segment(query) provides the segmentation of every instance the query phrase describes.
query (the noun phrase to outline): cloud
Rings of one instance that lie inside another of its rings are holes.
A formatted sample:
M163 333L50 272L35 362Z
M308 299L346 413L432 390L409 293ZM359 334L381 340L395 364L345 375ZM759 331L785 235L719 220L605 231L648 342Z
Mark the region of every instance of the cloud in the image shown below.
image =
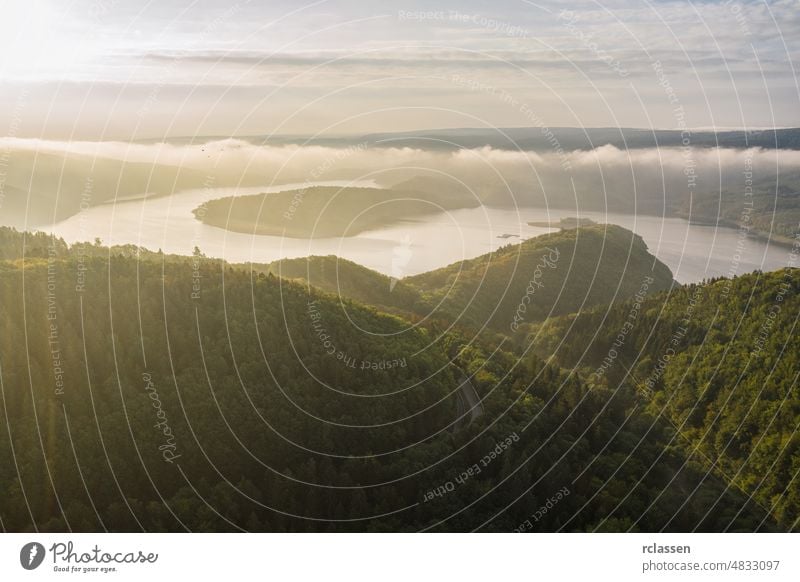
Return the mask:
M730 195L744 195L746 172L752 171L756 180L766 180L800 171L800 151L720 148L700 149L659 148L624 150L608 145L588 151L554 152L525 152L494 149L487 147L446 152L407 148L370 148L358 143L339 148L295 145L259 145L244 140L230 139L189 145L170 143L72 142L0 138L0 150L8 152L36 152L62 156L68 171L71 160L91 158L99 169L107 159L153 166L154 173L161 166L177 166L204 176L213 176L213 186L257 185L262 186L323 180L372 180L388 185L419 175L448 181L453 190L488 203L505 206L526 205L565 207L588 205L593 209L611 208L653 213L663 207L663 202L681 200L690 191L700 192L724 190Z

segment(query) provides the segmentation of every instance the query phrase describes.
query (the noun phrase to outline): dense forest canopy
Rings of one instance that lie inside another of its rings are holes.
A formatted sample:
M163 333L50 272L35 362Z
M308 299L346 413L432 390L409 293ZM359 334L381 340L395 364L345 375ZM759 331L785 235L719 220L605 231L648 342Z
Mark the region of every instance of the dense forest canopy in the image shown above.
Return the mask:
M403 281L398 299L385 299L399 289L351 265L339 273L354 296L332 293L330 274L323 289L308 284L297 267L288 279L268 267L236 266L202 256L177 257L130 247L70 246L50 237L1 229L0 294L0 385L3 427L0 431L0 518L6 531L473 531L789 531L797 526L796 471L796 383L783 320L767 338L757 365L737 367L719 354L731 349L753 350L750 344L732 348L736 323L713 325L701 318L686 336L708 339L691 354L684 348L648 394L613 367L599 380L590 374L602 361L565 360L558 343L559 326L587 321L579 330L616 330L635 301L641 305L642 323L628 341L652 358L662 346L646 347L648 330L678 318L696 287L673 287L671 275L624 232L611 229L609 247L624 258L636 253L635 274L618 301L582 309L582 314L525 319L514 334L498 326L489 334L471 325L491 320L481 302L454 326L451 306L426 319L416 312L457 272L451 269ZM795 271L704 284L703 319L720 305L726 287L725 312L731 322L746 319L749 340L785 282L783 319L797 313ZM594 240L598 227L588 227L499 251L500 266L522 254L532 267L547 247L589 262L578 240ZM679 357L701 357L692 386L716 385L692 407L693 389L677 381ZM587 291L593 272L582 267L558 285ZM474 418L462 403L465 384L476 393L482 414ZM664 284L637 298L641 276ZM472 278L485 265L486 257L461 271ZM737 405L718 422L714 416L731 400ZM617 318L601 324L592 319L606 310ZM309 272L320 274L326 261L315 260ZM578 355L586 344L583 336L570 347ZM675 314L657 323L661 307ZM726 376L719 380L714 370L722 361ZM741 379L732 396L731 379Z
M708 460L729 482L729 486L746 492L783 523L796 528L800 514L800 489L796 483L800 470L800 398L797 325L800 314L800 269L789 268L769 273L758 273L678 288L667 294L646 298L637 309L637 317L630 319L633 303L625 303L550 320L530 330L530 342L541 356L554 358L561 366L583 368L590 385L622 385L634 389L647 412L667 419L697 455ZM620 330L629 329L620 339Z

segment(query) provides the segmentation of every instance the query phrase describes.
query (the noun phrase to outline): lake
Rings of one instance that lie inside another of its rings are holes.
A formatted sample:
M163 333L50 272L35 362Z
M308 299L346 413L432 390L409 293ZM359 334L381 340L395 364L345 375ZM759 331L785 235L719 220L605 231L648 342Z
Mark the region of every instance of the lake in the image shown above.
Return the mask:
M39 227L63 238L70 243L101 238L104 244L133 244L167 253L190 254L196 245L208 256L222 258L232 263L261 262L313 255L337 255L394 277L417 274L495 250L501 246L557 230L527 225L528 221L558 222L561 217L576 216L569 210L533 208L505 209L483 207L451 211L403 222L351 237L313 240L236 233L203 224L195 219L192 210L205 201L225 196L274 192L304 187L310 184L287 184L275 187L225 188L182 191L166 197L129 200L93 207L48 228ZM692 225L683 219L582 211L581 216L600 222L620 225L641 235L652 253L670 267L679 283L697 282L705 278L745 273L758 269L770 271L787 265L790 249L750 238L740 241L739 232L732 228ZM371 182L333 182L314 184L334 186L378 186Z

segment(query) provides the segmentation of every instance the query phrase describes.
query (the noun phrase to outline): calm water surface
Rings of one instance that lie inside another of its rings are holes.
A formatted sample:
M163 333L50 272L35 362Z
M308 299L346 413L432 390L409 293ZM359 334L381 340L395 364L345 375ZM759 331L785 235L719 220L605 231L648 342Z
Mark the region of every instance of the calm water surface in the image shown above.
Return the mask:
M99 238L106 244L134 244L169 253L190 254L196 245L207 255L235 262L267 262L282 258L304 257L310 255L337 255L384 273L395 276L413 275L492 251L503 245L558 230L528 226L527 221L549 221L555 224L560 218L575 215L571 211L539 208L501 209L483 207L452 211L398 224L346 238L309 240L235 233L203 224L195 219L192 210L207 200L235 194L243 195L292 189L303 186L299 184L274 187L202 189L179 192L167 197L125 201L94 207L45 229L71 243ZM730 228L692 225L682 219L583 211L581 215L599 222L620 225L641 235L651 252L671 268L676 279L682 283L699 281L707 277L746 273L756 269L773 270L787 265L790 249L752 239L740 243L738 231ZM349 182L321 182L317 185L354 186ZM356 185L375 186L370 181Z

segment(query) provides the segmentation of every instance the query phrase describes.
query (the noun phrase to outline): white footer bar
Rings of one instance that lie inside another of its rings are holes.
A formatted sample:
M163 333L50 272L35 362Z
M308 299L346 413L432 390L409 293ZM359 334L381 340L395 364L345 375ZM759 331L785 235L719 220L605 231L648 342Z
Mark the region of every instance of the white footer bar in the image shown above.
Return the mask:
M352 534L5 534L0 535L0 580L177 580L189 574L203 580L322 580L326 582L391 581L414 582L432 580L480 581L549 580L772 580L800 580L800 536L792 534Z

